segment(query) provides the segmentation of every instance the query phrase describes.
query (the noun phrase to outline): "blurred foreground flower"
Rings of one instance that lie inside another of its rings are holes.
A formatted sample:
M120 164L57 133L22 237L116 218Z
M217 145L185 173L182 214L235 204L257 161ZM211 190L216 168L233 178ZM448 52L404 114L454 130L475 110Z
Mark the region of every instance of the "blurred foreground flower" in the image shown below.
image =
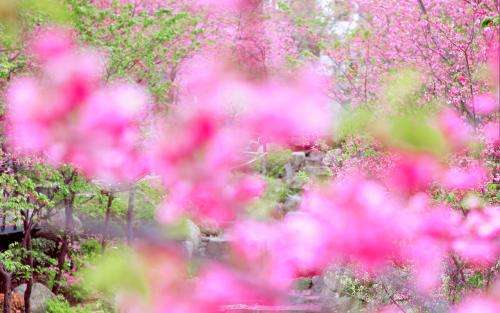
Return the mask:
M127 83L115 83L106 85L101 81L104 70L103 56L95 51L79 49L68 32L58 29L42 29L31 45L33 54L41 63L41 72L39 77L25 77L14 80L7 91L7 131L9 144L17 151L28 154L44 154L49 162L57 166L69 162L88 175L110 183L127 182L138 178L145 170L139 151L140 123L147 111L148 97L141 87Z

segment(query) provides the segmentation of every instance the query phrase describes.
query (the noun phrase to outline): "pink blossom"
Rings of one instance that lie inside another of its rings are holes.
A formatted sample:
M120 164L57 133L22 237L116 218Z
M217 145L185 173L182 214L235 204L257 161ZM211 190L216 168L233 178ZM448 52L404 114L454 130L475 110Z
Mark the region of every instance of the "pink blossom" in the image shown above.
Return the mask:
M127 294L127 290L120 290L125 297L119 297L120 308L123 312L186 313L220 313L226 311L226 306L233 304L272 304L278 301L282 295L268 288L265 281L261 281L255 277L249 276L247 272L236 270L226 265L215 263L201 264L196 277L189 278L187 262L173 247L140 247L142 255L140 261L147 281L150 287L148 297L140 299Z
M413 265L413 270L415 277L415 285L423 292L430 292L439 287L444 270L445 259L450 251L455 241L461 233L461 217L449 208L444 206L432 207L430 203L426 203L414 217L418 221L418 225L412 239L411 244L405 245L403 250L405 255L402 259Z
M213 9L223 9L238 10L243 8L249 0L196 0L197 3L204 6L207 6Z
M473 163L465 168L453 167L447 170L443 175L442 179L442 183L445 188L452 189L466 190L473 189L478 189L483 187L486 182L488 178L488 174L485 168L481 165L477 163Z
M152 143L153 149L151 159L153 169L155 173L161 176L169 194L163 207L158 214L164 222L168 222L182 214L187 213L198 219L207 219L211 222L218 224L224 224L234 219L242 210L245 205L258 196L263 190L263 183L255 177L243 173L239 175L233 171L246 163L242 153L248 141L246 135L238 129L231 126L229 116L216 106L191 103L179 107L171 115L156 131L157 137Z
M500 56L500 45L494 34L493 37L489 44L489 46L487 50L488 56L488 63L491 74L492 80L492 84L491 84L494 88L498 88L498 86L500 82L500 60L499 62Z
M324 82L321 77L309 71L305 71L298 80L285 82L270 81L258 87L256 97L248 109L248 115L244 117L243 121L256 136L267 142L274 142L284 144L292 143L297 140L304 139L313 141L316 139L327 135L333 122L333 118L328 98L324 94Z
M42 78L23 78L14 80L7 90L7 106L8 141L13 148L22 153L44 154L51 163L57 166L66 163L70 163L88 175L112 183L132 180L144 173L145 169L137 146L140 138L140 121L144 117L148 98L140 87L124 83L105 87L100 80L103 68L101 55L93 51L80 50L67 39L67 32L50 29L42 32L32 45L42 64Z
M36 80L29 78L22 78L13 81L7 91L6 96L8 107L7 118L10 122L8 131L10 143L23 152L39 152L48 144L50 135L45 126L46 122L42 118L47 114L47 119L52 115L44 112L49 110L40 99L42 92Z
M139 130L141 120L145 115L149 98L139 86L123 83L110 86L94 93L89 99L87 105L81 110L79 124L77 129L84 141L79 149L74 149L74 161L85 173L93 173L105 181L132 181L144 174L147 170L142 155L139 151L139 144L141 137Z
M272 290L266 290L266 286L258 283L258 279L251 277L245 277L245 275L230 270L220 265L213 264L205 267L200 275L198 279L196 288L194 291L195 299L203 310L203 312L222 312L225 305L234 304L269 304L275 301L276 295Z
M244 264L252 265L249 270L253 277L263 279L265 278L269 285L278 290L285 290L290 287L293 280L297 275L296 269L294 265L288 261L288 256L287 251L284 246L288 240L293 240L282 231L282 227L279 223L265 222L259 222L248 220L236 223L230 230L228 235L231 241L232 251L236 260Z
M76 44L72 35L70 31L65 29L57 28L49 28L47 29L42 29L36 33L35 40L32 41L31 46L31 50L34 55L42 62L46 62L51 59L55 59L61 56L74 50Z
M479 26L485 18L498 15L493 1L484 2L464 1L459 3L450 0L434 1L392 0L351 0L346 2L356 13L348 14L348 21L362 29L369 30L369 36L362 32L345 36L341 44L322 50L322 54L327 54L334 62L343 65L335 69L335 78L339 82L335 87L335 96L341 101L356 103L363 103L379 97L384 90L383 85L385 75L404 67L412 67L423 73L422 88L425 101L443 97L448 103L457 108L470 102L471 91L478 95L489 83L470 73L477 73L483 64L490 60L494 78L491 84L495 89L498 84L498 39L494 26L485 30ZM320 38L313 42L322 42Z
M406 194L410 194L422 191L426 191L434 180L438 177L441 169L437 161L431 155L420 155L416 154L402 153L394 157L394 165L389 172L388 182L391 188L402 191Z
M493 121L486 124L483 129L483 135L485 138L487 143L490 144L494 145L498 145L500 141L500 125L497 121Z
M366 270L370 271L379 269L387 265L390 260L397 259L400 254L400 243L411 235L415 225L410 216L403 211L398 202L394 201L387 193L382 186L370 181L357 178L352 178L347 180L334 182L324 191L308 193L301 207L305 210L327 222L329 231L334 240L332 250L341 256L360 264ZM395 222L387 224L388 218Z
M378 309L376 312L377 313L400 313L401 311L401 309L395 305L388 305Z
M419 290L425 292L431 292L440 286L442 276L444 272L444 261L448 251L445 246L438 244L431 239L424 238L418 239L414 242L412 242L408 257L413 265L413 270L415 278L414 283Z
M424 212L420 212L420 217L419 236L424 236L433 240L438 243L442 244L449 247L452 242L460 233L461 216L449 207L444 206L435 208L428 206Z
M301 79L288 79L270 78L257 82L249 80L223 64L209 61L207 56L197 56L191 62L187 62L183 70L183 85L180 100L183 105L201 106L200 99L203 99L203 105L223 114L231 113L239 119L241 128L263 141L284 144L290 144L303 139L313 141L328 134L333 121L329 100L326 96L326 80L311 69L304 69L297 74Z
M499 298L494 296L480 295L474 295L468 297L458 305L451 311L454 313L471 313L475 312L488 313L497 313L500 309L500 303Z
M461 148L470 141L471 137L471 131L470 127L465 122L454 110L450 109L444 109L440 114L438 118L438 125L446 138L447 138L451 147L457 148Z
M217 224L226 224L238 216L246 204L262 192L262 183L245 174L239 174L238 171L244 171L247 158L244 153L252 140L257 139L284 144L290 143L299 138L315 139L327 133L330 122L327 98L319 92L323 86L323 81L310 72L304 72L304 79L298 80L282 81L278 79L265 79L259 82L246 78L235 70L222 63L214 62L203 56L196 56L182 68L183 87L180 94L178 105L155 132L159 134L152 144L153 148L151 162L155 172L161 176L169 193L168 200L158 214L163 221L168 221L184 213L190 214L195 218L206 218ZM198 75L199 65L203 66L202 75Z
M293 264L297 276L307 276L320 273L329 265L334 261L334 257L331 252L332 242L331 234L326 223L306 213L300 211L296 213L289 213L285 218L282 225L284 236L293 240L293 245L290 246L285 254L291 264ZM285 246L283 249L287 249Z
M483 209L473 210L467 217L462 228L462 233L453 244L453 249L470 263L477 264L492 264L500 255L500 207L496 206L491 206Z
M498 107L498 102L496 98L492 95L490 94L482 94L484 95L476 96L474 99L472 104L474 109L476 113L483 115L487 115L492 113L496 111Z

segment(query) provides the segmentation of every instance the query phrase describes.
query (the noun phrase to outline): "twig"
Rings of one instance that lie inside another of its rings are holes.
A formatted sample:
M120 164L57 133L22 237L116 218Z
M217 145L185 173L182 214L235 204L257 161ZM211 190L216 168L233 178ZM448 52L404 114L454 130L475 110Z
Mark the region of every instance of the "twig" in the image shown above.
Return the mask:
M395 300L394 296L395 295L390 293L384 283L381 283L382 286L384 290L389 297L389 298L394 305L404 313L406 313L406 310Z

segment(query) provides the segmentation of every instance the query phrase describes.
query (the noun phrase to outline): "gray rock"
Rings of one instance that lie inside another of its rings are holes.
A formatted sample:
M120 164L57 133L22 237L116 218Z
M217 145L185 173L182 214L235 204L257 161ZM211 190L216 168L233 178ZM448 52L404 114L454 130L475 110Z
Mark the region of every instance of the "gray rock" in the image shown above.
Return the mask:
M47 301L57 296L48 288L44 285L40 283L33 283L30 299L31 309L31 313L45 313L46 309ZM26 289L27 284L23 284L14 289L14 291L24 296L24 293Z
M50 228L63 230L65 226L65 214L64 209L60 209L53 215L47 220L48 227ZM82 233L83 231L83 225L80 219L74 214L73 217L73 221L74 231L77 233Z
M302 201L302 197L299 195L297 194L293 194L295 195L289 195L285 201L283 205L283 210L286 214L286 212L295 211L298 207L301 201Z
M305 164L306 156L305 152L303 151L296 151L298 152L293 152L292 155L290 163L292 167L295 172L299 171L301 167Z
M323 281L321 293L322 302L325 309L329 312L356 313L362 312L363 304L357 299L348 295L344 292L348 278L352 275L348 269L340 268L333 268L325 272L323 276Z
M203 257L213 260L217 260L221 261L229 259L229 240L221 236L214 237L208 236L203 236L200 243L199 254Z
M321 165L323 161L324 155L325 157L325 152L320 151L316 150L312 150L314 151L310 151L308 156L306 158L306 164L309 165Z
M285 170L285 174L284 178L286 182L288 182L292 181L294 176L295 176L296 170L295 171L291 163L289 162L290 163L286 163L284 167Z
M323 277L320 275L316 275L311 278L312 283L312 287L311 289L316 293L320 293L325 287L325 285Z
M199 227L193 222L191 220L187 220L187 228L188 228L186 241L185 239L184 244L188 254L190 257L199 249L201 241L201 231Z
M330 169L328 167L324 166L319 166L307 165L304 169L304 170L310 177L325 178L331 177L332 174Z

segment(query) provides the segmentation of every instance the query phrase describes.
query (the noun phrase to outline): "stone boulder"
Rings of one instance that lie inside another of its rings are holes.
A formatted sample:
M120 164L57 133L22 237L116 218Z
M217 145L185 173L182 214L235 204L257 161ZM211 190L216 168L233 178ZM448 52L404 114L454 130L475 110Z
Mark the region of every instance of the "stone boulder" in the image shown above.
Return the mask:
M292 212L297 210L302 200L302 198L299 194L295 194L293 195L289 195L286 199L282 206L284 213Z
M59 210L49 218L47 222L47 226L51 229L53 229L64 230L65 224L65 214L64 209L60 209L62 210ZM75 233L82 233L83 231L83 225L80 219L74 213L73 218L73 224Z
M34 283L32 289L30 298L31 310L32 313L45 313L46 309L47 301L57 296L48 288L44 285L40 283ZM27 284L22 284L13 290L23 296L26 289Z
M200 247L198 251L199 255L203 258L208 258L206 259L213 260L224 261L229 259L229 247L230 243L229 240L221 236L214 237L210 236L201 237Z
M292 168L295 172L299 171L306 161L306 153L303 151L295 151L297 152L293 152L292 155L290 162Z
M187 253L189 257L192 257L199 248L200 247L201 239L202 234L200 229L195 223L190 220L187 220L186 223L187 231L187 235L185 240L183 243Z

